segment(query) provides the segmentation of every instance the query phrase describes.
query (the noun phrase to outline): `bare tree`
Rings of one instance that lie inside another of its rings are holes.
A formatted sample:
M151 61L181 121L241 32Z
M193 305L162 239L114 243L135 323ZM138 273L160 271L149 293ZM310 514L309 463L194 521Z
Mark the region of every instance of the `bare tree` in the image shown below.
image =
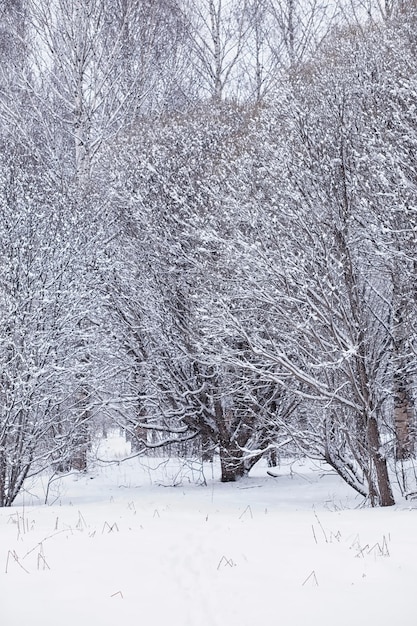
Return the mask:
M225 98L235 98L239 93L239 84L242 79L242 62L250 26L248 20L246 1L238 3L233 0L203 0L199 3L184 1L182 5L184 14L188 23L189 42L192 66L198 79L202 94L206 93L215 102L219 102Z
M1 275L0 284L1 337L0 486L0 506L10 506L20 491L26 478L40 471L58 466L76 452L78 446L77 435L81 422L80 406L76 400L79 388L78 376L82 371L80 346L87 340L88 331L80 327L79 320L89 315L90 306L87 292L82 289L82 267L74 253L78 251L77 233L70 226L67 198L53 185L34 159L28 159L26 153L9 145L9 151L3 154L1 159L0 224Z
M140 136L129 137L121 144L117 160L118 168L126 174L117 181L117 200L121 212L117 223L123 225L120 234L124 243L116 277L117 291L112 291L114 321L126 349L126 367L132 365L127 402L131 398L131 411L125 409L125 418L137 436L139 449L195 440L201 442L201 453L208 457L218 450L222 467L222 481L236 480L246 473L261 456L273 448L275 441L272 415L293 411L292 399L275 385L248 374L238 363L223 362L223 352L230 350L240 354L240 336L230 328L226 333L221 302L238 270L238 259L230 256L230 240L241 219L240 204L251 182L240 169L248 160L247 146L252 146L248 133L251 126L251 112L238 107L223 104L221 122L210 104L184 116L175 115L147 125L142 124Z
M387 462L391 447L386 440L392 422L389 418L392 338L390 328L392 282L386 257L382 257L374 237L376 221L368 196L365 172L368 157L366 139L369 89L365 86L371 75L362 66L363 50L352 70L347 48L352 42L348 39L338 52L332 45L323 57L308 65L294 83L293 94L284 93L272 115L265 110L266 122L271 128L270 116L275 114L276 143L257 194L260 220L258 230L249 230L248 260L245 265L247 304L231 315L257 361L246 361L247 369L278 385L299 384L295 389L303 404L316 406L310 428L294 423L289 427L300 443L308 430L312 448L335 467L343 477L359 491L367 494L373 504L392 505L393 501ZM265 313L257 318L246 313L254 308ZM351 70L364 82L352 81ZM328 72L328 54L332 58L332 69ZM245 297L243 289L237 298Z

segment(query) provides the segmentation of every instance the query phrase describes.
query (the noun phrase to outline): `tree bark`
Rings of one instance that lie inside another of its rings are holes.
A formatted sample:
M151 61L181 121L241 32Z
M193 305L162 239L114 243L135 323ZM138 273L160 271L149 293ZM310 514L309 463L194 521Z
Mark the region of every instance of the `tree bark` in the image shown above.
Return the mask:
M243 453L234 442L228 441L220 445L221 480L221 482L235 482L244 476L247 472L243 458Z
M381 453L381 444L379 431L377 421L374 416L368 419L367 430L367 437L370 448L370 456L375 468L378 490L379 504L382 506L393 506L395 503L390 483L386 459L384 457Z
M401 461L409 459L413 457L414 447L413 427L414 419L414 409L412 399L403 376L399 375L394 375L394 420L396 440L396 447L395 452L397 461Z

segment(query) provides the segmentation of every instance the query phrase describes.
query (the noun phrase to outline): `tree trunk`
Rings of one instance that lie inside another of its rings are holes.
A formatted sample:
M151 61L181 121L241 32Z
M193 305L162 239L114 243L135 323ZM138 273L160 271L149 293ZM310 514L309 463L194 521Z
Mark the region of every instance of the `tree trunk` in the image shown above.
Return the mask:
M242 452L234 442L228 441L220 445L221 478L221 482L235 482L244 476L247 472L243 459L243 456Z
M412 399L403 376L398 374L394 376L394 418L396 441L396 460L401 461L409 459L414 456L414 439L413 435L414 413L414 409Z
M270 450L269 449L267 456L267 461L268 467L277 467L278 463L278 458L277 449L275 448Z
M207 432L206 433L203 428L201 435L201 453L203 462L213 462L214 456L214 449L215 447L212 440Z
M381 444L379 431L377 421L374 417L370 417L368 421L367 432L367 437L370 450L370 458L375 468L377 481L379 504L382 506L393 506L395 503L390 482L386 460L381 453Z
M83 385L80 392L79 401L80 410L82 411L77 425L76 438L74 442L74 450L71 456L71 467L76 470L81 471L86 471L88 464L88 452L91 447L90 426L89 422L90 418L90 412L87 406L89 395L87 388Z
M5 456L2 451L0 454L0 507L3 507L5 505L6 493L6 465Z
M414 293L411 287L411 282L406 278L409 276L408 267L402 268L398 260L393 273L393 325L392 330L393 340L393 353L392 358L394 370L393 379L394 411L394 423L396 439L396 461L402 461L414 457L414 442L413 433L415 416L414 412L412 386L409 373L410 365L410 355L412 351L410 344L410 338L413 332L413 310L415 306Z

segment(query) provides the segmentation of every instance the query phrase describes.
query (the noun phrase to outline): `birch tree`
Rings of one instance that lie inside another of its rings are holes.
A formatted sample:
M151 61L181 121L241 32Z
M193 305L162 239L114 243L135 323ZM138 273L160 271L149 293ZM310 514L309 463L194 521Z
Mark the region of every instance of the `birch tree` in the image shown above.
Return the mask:
M246 0L242 3L238 3L233 0L204 0L200 2L183 2L183 11L188 24L189 40L192 67L201 88L202 95L206 94L215 102L219 102L225 98L233 98L240 95L239 85L242 80L242 63L250 27L248 20Z

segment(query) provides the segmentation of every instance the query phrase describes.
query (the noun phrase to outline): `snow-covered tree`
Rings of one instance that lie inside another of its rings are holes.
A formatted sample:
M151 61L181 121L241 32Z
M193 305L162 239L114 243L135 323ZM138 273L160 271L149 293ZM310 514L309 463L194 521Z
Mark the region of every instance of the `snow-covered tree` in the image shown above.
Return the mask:
M389 120L374 108L374 65L378 66L378 50L363 47L360 37L351 31L337 48L330 44L321 57L301 68L286 98L282 96L276 107L276 118L283 123L266 121L277 134L268 169L259 187L258 214L263 217L263 225L255 237L250 233L248 255L256 269L245 270L250 285L244 301L268 312L263 319L232 313L258 363L247 362L247 369L278 383L299 382L295 391L305 404L316 407L307 430L303 420L289 429L300 442L310 439L305 447L320 453L349 482L375 504L388 505L394 503L386 464L392 446L387 441L393 424L390 409L392 383L404 382L404 367L392 374L393 363L398 362L395 334L391 332L391 320L405 328L395 303L398 283L392 280L393 253L384 254L379 236L380 215L392 216L392 205L382 194L377 178L370 179L368 170L381 172L375 164L385 156L380 145L378 156L370 154L367 138ZM276 197L271 200L274 180ZM408 310L402 301L402 316ZM393 237L392 226L387 232Z
M83 346L89 333L79 323L91 310L88 294L82 287L82 263L77 262L77 232L73 225L68 207L68 198L52 184L47 173L21 150L12 148L1 158L0 223L1 272L0 287L1 386L0 441L0 505L11 505L27 477L48 468L58 469L79 452L78 433L84 417L79 404L80 376L86 376L82 360Z
M251 375L237 364L223 362L224 349L238 353L245 349L238 334L229 328L223 315L222 303L238 273L240 260L232 246L235 231L248 226L242 218L240 204L251 184L245 166L249 133L256 112L228 104L212 110L208 104L183 116L169 116L140 126L140 135L128 135L120 145L116 168L125 174L115 179L115 199L120 212L117 222L121 227L116 245L122 255L113 279L117 289L112 294L116 327L123 340L132 368L130 388L137 407L129 418L143 445L156 445L173 440L200 439L205 456L217 449L220 453L223 480L234 480L243 475L274 441L269 413L291 406L291 401L281 402L282 390Z

